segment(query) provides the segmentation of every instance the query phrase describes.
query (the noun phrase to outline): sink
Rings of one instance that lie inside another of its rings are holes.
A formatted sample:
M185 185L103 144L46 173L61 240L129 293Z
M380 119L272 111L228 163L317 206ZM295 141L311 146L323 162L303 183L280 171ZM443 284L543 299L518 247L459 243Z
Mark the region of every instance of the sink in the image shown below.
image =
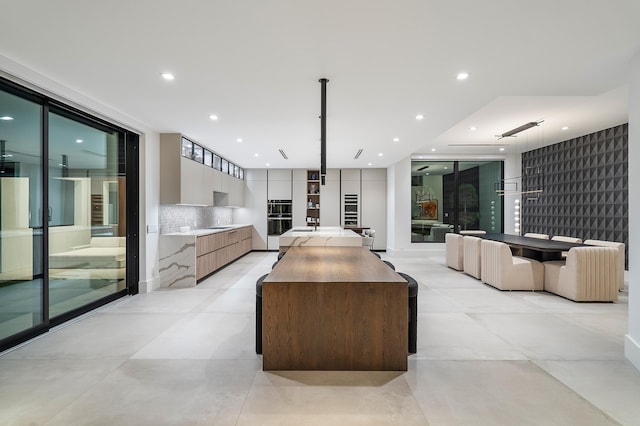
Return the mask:
M226 229L230 229L233 227L229 226L210 226L212 227L208 227L205 229L210 229L214 230L216 229L221 230Z
M314 228L294 228L290 231L295 232L314 232Z

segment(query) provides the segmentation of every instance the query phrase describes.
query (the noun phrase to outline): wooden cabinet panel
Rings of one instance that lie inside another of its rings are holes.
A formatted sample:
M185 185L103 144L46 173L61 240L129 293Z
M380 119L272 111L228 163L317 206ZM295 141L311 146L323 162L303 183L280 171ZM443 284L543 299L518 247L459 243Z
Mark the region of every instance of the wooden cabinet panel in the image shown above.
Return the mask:
M201 236L196 238L196 280L200 280L221 267L227 265L243 255L251 251L252 245L252 226Z

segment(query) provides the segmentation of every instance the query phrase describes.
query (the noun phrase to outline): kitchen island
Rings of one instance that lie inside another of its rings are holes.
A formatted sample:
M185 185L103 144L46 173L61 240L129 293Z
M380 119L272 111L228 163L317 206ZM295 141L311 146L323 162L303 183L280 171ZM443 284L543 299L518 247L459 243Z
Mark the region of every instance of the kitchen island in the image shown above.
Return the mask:
M159 252L159 271L161 287L195 287L198 281L223 266L251 251L252 225L228 225L164 234L160 236Z
M262 349L264 370L372 370L407 371L408 321L408 283L366 248L360 247L291 247L288 252L263 281L262 296Z
M279 238L279 252L285 252L291 247L334 247L338 246L343 247L362 247L362 236L350 230L346 230L340 227L295 227L290 230L282 234Z

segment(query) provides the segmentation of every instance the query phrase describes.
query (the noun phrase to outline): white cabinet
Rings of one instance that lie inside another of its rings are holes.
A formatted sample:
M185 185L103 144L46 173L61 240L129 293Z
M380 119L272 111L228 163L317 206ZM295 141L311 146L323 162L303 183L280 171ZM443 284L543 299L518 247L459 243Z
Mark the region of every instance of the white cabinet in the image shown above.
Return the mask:
M269 169L267 172L267 181L268 185L267 190L267 194L268 200L292 200L292 169Z
M211 201L207 202L204 181L204 165L187 158L181 156L180 150L181 146L182 135L173 133L175 134L160 134L160 204L183 204L210 205Z
M361 194L361 219L362 225L375 230L376 232L374 243L374 249L378 250L382 250L386 249L386 175L386 169L362 169Z
M246 184L245 201L245 206L251 210L251 222L253 225L252 250L267 250L267 244L267 169L251 169L245 171Z
M293 169L292 184L293 195L292 199L293 209L292 213L293 225L295 227L302 227L307 225L306 221L307 213L307 205L308 201L307 194L307 171L304 169Z
M244 203L245 181L234 177L230 177L229 184L230 182L229 193L229 206L236 207L244 207Z
M320 210L321 226L340 226L340 169L328 169L325 179L325 185L321 185L320 188L321 197Z

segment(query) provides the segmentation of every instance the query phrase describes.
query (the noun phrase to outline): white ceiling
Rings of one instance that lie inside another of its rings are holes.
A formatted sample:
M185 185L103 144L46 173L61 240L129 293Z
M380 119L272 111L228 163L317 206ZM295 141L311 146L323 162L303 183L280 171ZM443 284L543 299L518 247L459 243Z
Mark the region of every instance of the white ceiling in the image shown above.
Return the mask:
M161 0L60 1L0 0L0 55L87 96L159 132L180 132L244 167L318 167L320 160L320 77L328 78L327 130L328 167L386 167L411 154L447 157L498 153L495 136L530 121L544 120L541 126L497 143L508 144L506 153L564 140L627 121L629 60L640 48L640 2L636 0L484 0L309 1L305 0L237 1L203 0L167 1ZM175 74L175 81L164 81L159 73L167 71ZM455 79L460 70L471 73L465 82ZM352 159L359 147L365 150L358 160ZM290 160L284 160L277 151L283 148ZM210 113L220 116L216 123L208 118ZM424 120L416 121L416 114L424 114Z

